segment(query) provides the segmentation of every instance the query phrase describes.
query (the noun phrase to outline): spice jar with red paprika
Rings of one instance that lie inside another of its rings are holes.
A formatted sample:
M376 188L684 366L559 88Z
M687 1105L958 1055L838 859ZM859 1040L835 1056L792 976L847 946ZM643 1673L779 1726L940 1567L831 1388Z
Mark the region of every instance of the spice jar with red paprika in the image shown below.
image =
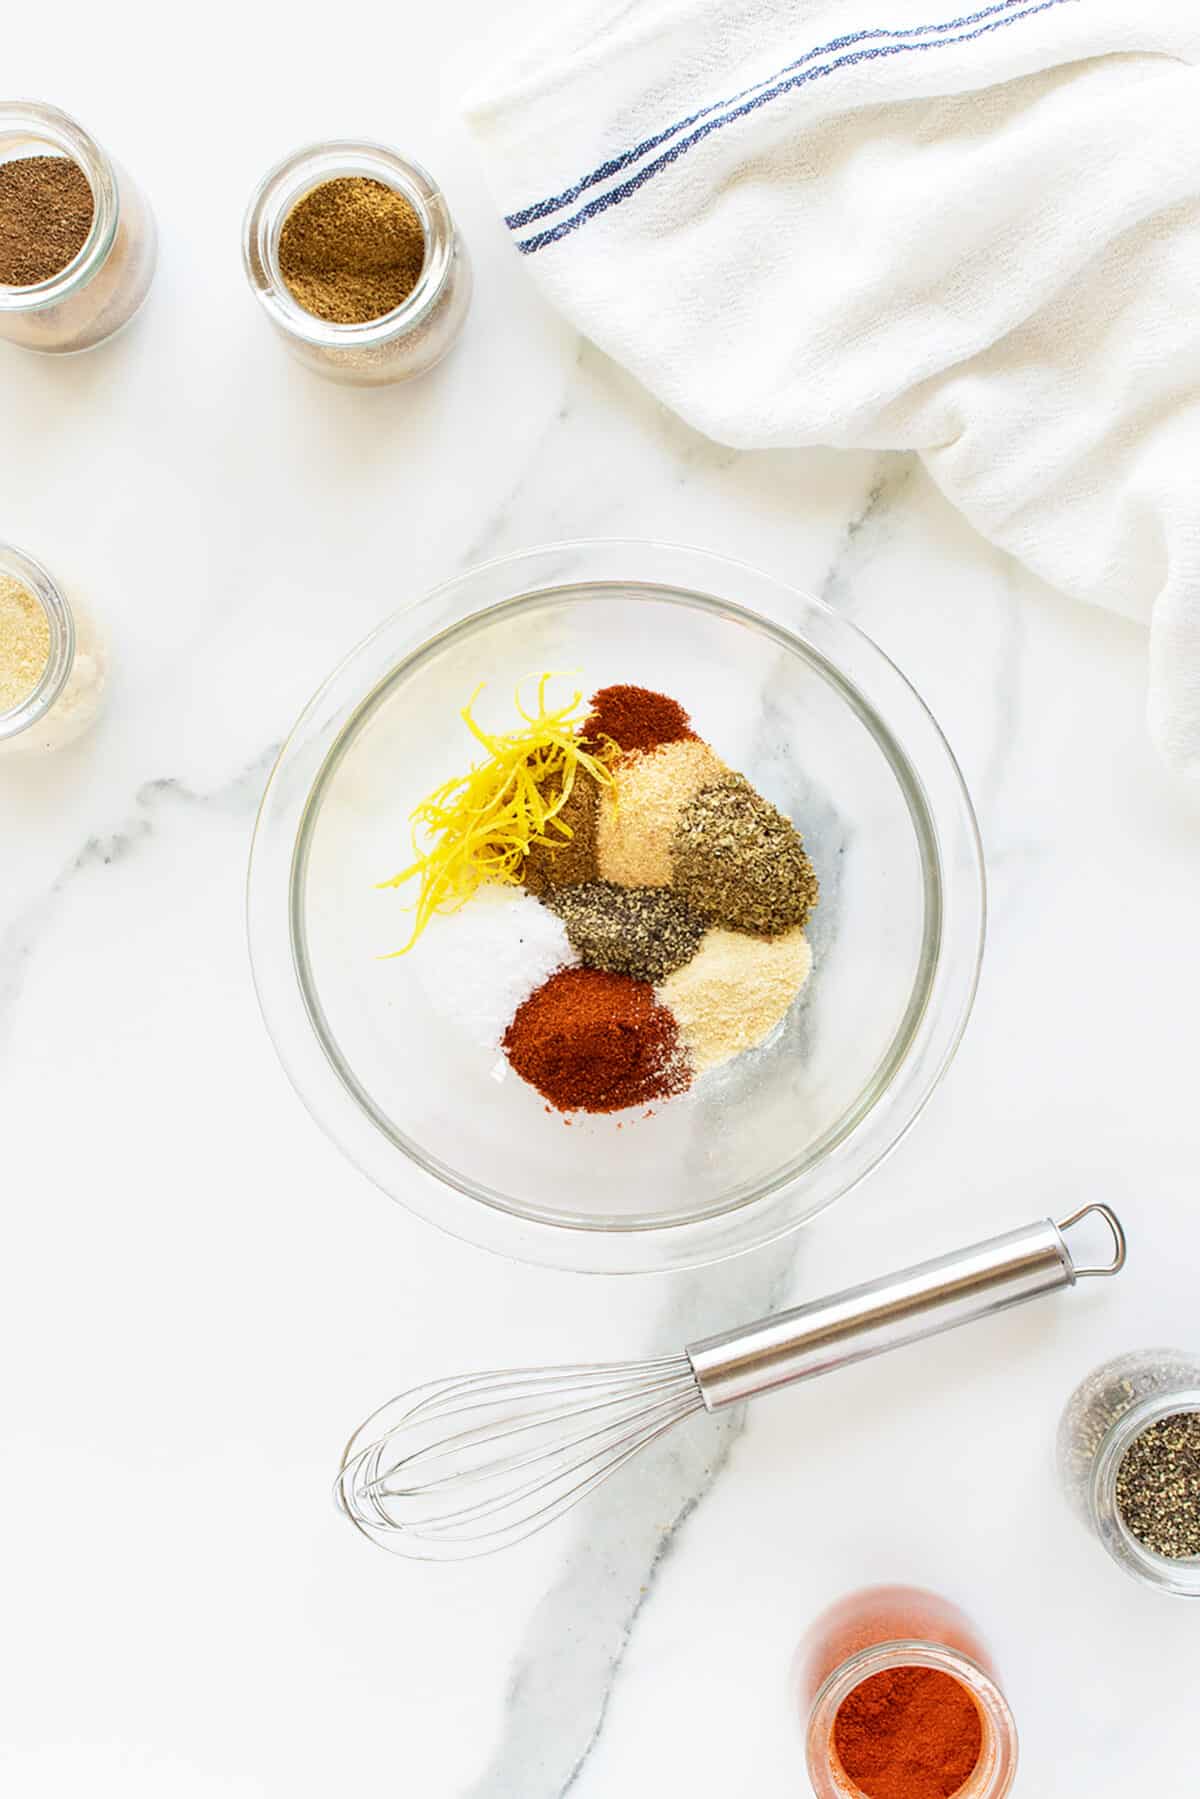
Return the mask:
M1011 1791L1017 1766L1017 1731L986 1651L967 1618L951 1603L923 1589L895 1586L864 1589L835 1604L815 1622L798 1654L799 1697L807 1722L808 1771L817 1799L1000 1799Z

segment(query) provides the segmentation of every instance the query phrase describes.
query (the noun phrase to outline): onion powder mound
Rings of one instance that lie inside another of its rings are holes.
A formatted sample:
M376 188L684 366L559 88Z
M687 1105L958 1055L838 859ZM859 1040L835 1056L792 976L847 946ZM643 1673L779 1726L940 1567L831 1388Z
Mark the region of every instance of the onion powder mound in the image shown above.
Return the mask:
M658 999L673 1013L692 1065L698 1073L717 1066L760 1044L777 1026L808 979L812 964L812 950L802 930L798 928L770 939L722 929L709 930L693 958L667 978L656 990Z

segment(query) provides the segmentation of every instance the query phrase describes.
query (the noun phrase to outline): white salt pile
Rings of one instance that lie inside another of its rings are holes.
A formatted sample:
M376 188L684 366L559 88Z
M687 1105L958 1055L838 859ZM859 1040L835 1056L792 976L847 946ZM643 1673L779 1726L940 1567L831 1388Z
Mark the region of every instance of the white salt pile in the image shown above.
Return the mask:
M431 1007L461 1028L473 1043L496 1049L517 1008L557 969L578 962L561 920L532 896L517 888L485 883L459 912L433 917L411 962Z

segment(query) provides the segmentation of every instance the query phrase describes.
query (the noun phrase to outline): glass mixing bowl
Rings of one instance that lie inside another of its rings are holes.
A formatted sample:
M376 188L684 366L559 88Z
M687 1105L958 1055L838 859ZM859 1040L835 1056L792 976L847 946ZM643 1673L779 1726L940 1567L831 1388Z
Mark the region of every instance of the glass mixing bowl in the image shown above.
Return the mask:
M955 1051L973 1000L984 930L984 878L975 818L955 760L932 717L904 677L868 638L827 606L747 567L676 546L598 542L541 548L469 571L384 623L337 668L304 711L281 753L263 798L251 861L248 907L254 977L268 1028L287 1072L317 1121L376 1184L433 1223L476 1244L526 1260L586 1271L653 1271L716 1260L771 1240L812 1216L872 1170L914 1120ZM513 689L545 670L574 671L584 692L626 681L667 692L686 706L700 735L799 825L821 882L822 899L808 926L815 962L807 987L773 1037L647 1115L575 1116L570 1127L494 1053L481 1048L421 970L421 950L386 961L411 928L405 895L377 886L408 861L410 809L431 788L475 759L458 713L480 681L488 684L476 710L485 724L511 725Z

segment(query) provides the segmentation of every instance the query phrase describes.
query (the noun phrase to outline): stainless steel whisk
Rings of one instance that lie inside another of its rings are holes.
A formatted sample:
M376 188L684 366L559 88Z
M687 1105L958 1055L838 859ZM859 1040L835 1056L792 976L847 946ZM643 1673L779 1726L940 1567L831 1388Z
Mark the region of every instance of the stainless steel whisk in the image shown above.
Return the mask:
M460 1559L494 1552L539 1529L586 1496L648 1445L695 1412L717 1409L909 1343L1094 1275L1115 1275L1125 1264L1123 1227L1109 1207L1093 1202L1056 1224L1049 1219L693 1345L677 1355L650 1361L477 1373L433 1382L390 1401L362 1423L345 1450L336 1488L338 1503L360 1531L395 1553L427 1560ZM1076 1266L1063 1233L1093 1212L1103 1218L1114 1236L1114 1259L1101 1267Z

